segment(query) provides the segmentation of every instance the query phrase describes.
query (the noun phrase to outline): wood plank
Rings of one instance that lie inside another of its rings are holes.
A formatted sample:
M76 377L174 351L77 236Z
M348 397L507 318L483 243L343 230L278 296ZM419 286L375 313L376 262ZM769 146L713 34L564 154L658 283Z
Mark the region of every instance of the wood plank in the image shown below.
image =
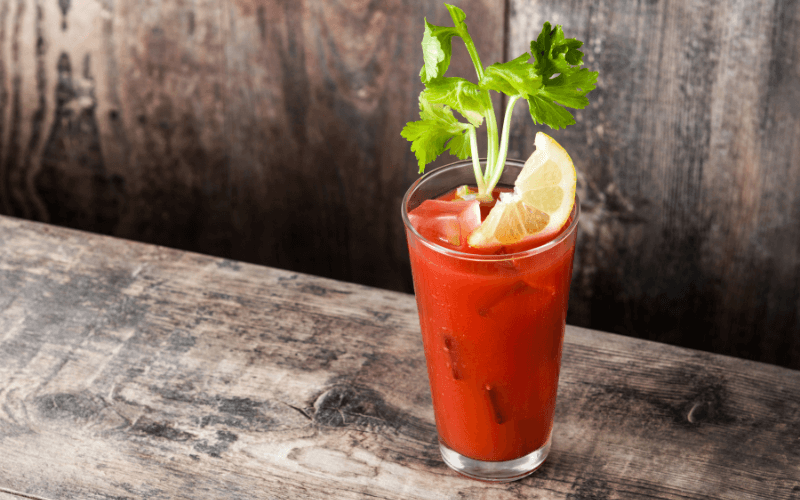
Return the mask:
M605 498L714 499L799 498L800 486L800 372L772 366L576 328L567 328L552 455L536 475L509 485L484 484L455 475L439 459L414 300L411 296L325 279L0 217L0 488L51 498L387 498Z
M442 3L431 0L401 0L373 3L359 1L200 0L191 2L121 0L113 2L19 0L0 4L0 213L398 290L412 290L404 231L398 212L401 196L416 177L415 159L399 133L406 122L417 119L423 18L438 24L452 23ZM468 12L475 25L472 34L487 61L502 59L504 10L489 0L453 1ZM473 75L467 51L456 43L452 65L454 75Z
M412 291L403 227L396 210L401 196L416 177L414 158L398 131L416 116L422 19L448 24L444 6L431 0L358 1L202 0L183 2L117 0L113 2L20 0L0 2L0 213L406 292ZM566 24L569 35L587 40L587 64L601 70L600 86L577 126L554 134L578 162L584 207L569 319L572 323L800 369L800 226L794 223L800 216L800 109L796 82L800 65L800 5L786 0L642 2L611 0L561 3L467 0L460 2L485 63L520 54L545 18ZM521 103L512 130L512 156L527 157L535 132ZM472 77L471 62L458 43L454 44L453 74Z
M404 192L417 177L416 161L400 131L406 123L420 118L417 97L423 88L417 76L423 63L420 45L425 17L434 24L453 24L441 2L424 1L364 2L267 2L267 6L254 9L249 2L228 0L226 30L227 75L226 130L231 147L230 181L236 190L238 206L232 223L241 240L230 256L284 268L398 290L412 290L404 229L397 212ZM454 2L468 12L483 56L490 60L502 59L504 11L488 0ZM476 77L463 44L453 43L452 75ZM453 157L439 159L436 166L454 161Z
M585 40L586 67L601 71L597 90L591 94L592 105L576 114L578 124L552 135L571 153L579 171L579 191L583 207L568 321L600 329L793 367L800 368L800 225L796 224L800 208L800 94L794 82L800 74L800 3L780 0L642 2L625 0L582 1L565 3L511 1L509 57L524 52L546 19L563 24L567 36ZM515 113L511 145L514 157L528 157L536 130L523 103Z

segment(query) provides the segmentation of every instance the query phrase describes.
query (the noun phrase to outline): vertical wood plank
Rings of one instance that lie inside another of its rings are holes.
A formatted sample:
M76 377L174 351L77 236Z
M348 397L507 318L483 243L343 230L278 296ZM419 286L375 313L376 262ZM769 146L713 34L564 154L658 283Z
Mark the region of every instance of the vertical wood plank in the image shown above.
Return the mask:
M231 175L236 203L235 233L244 235L243 244L233 251L233 257L394 289L411 289L404 233L398 209L404 191L416 177L415 159L399 133L406 122L418 119L417 95L423 88L417 76L422 65L421 42L424 16L432 23L451 24L445 7L429 1L351 2L270 2L265 6L229 0L226 7L228 95L226 130L231 144ZM486 58L501 59L503 11L485 1L458 2L475 22L474 36ZM469 75L473 71L466 50L454 43L453 74ZM453 161L444 157L438 164Z
M796 2L772 1L706 2L638 2L623 0L553 4L512 1L509 41L510 57L522 52L546 19L564 25L566 36L585 40L586 66L601 73L597 90L591 94L591 107L576 113L578 125L552 135L569 150L580 172L579 191L583 204L569 321L601 329L791 366L800 364L800 318L796 312L800 301L800 227L796 222L800 205L800 162L796 161L800 139L799 93L795 84L800 60L800 10ZM513 156L527 157L536 131L525 112L518 112L512 139Z
M140 240L395 289L411 290L403 228L398 214L400 197L417 175L413 156L399 133L405 122L416 119L423 18L442 25L451 23L444 5L428 0L397 0L379 3L266 0L118 1L73 0L69 1L13 0L0 5L0 206L3 213ZM486 0L456 2L472 19L474 37L488 61L502 58L504 10ZM467 52L456 43L452 66L455 74L472 74Z

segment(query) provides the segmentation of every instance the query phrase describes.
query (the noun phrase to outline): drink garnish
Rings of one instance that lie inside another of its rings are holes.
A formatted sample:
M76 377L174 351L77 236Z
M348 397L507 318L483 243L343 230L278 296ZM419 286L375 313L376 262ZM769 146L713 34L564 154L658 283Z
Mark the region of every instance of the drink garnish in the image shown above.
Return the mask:
M431 25L426 19L422 44L424 61L420 76L425 88L419 96L420 120L407 123L400 134L412 143L411 148L417 158L420 172L446 150L463 161L471 157L478 191L462 191L463 199L488 199L499 182L507 156L511 118L515 104L521 99L527 100L530 116L535 124L542 124L556 130L576 123L568 108L583 109L588 105L587 94L595 88L598 74L581 67L583 63L582 41L565 37L561 26L545 22L538 37L530 42L530 51L508 62L496 63L484 68L465 23L466 15L459 7L445 4L454 23L452 27ZM574 183L571 197L549 196L569 204L555 206L558 217L553 217L553 207L548 211L529 204L530 193L537 190L527 183L522 189L526 197L495 205L497 221L491 221L492 213L476 232L490 233L482 226L513 217L527 229L508 232L500 227L501 234L493 239L486 236L470 237L469 246L486 246L515 238L551 229L565 210L568 217L574 202ZM445 75L450 64L453 37L459 37L464 43L477 73L478 83ZM509 96L501 132L498 126L489 90ZM485 170L481 169L477 145L477 129L485 123L488 137ZM565 152L568 163L554 161L563 175L570 168L574 177L574 167ZM564 150L555 141L545 136L554 149ZM457 119L452 111L458 112L464 120ZM535 142L538 149L540 140L538 133ZM548 216L543 224L541 213Z
M481 248L514 244L534 235L538 239L548 239L554 236L570 218L574 203L577 177L573 162L563 148L554 140L542 132L538 132L535 137L536 150L529 158L516 179L513 193L503 193L482 224L469 235L468 244L472 247Z

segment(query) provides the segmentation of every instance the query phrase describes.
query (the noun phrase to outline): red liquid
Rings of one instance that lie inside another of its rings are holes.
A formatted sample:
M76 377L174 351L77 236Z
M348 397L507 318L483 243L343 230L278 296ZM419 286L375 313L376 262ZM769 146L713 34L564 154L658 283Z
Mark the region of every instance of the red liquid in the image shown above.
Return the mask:
M476 260L444 254L428 246L417 236L407 230L411 263L438 432L443 443L451 449L469 458L487 461L505 461L522 457L544 446L550 437L554 412L576 232L572 232L551 248L537 254L496 261ZM542 245L542 241L529 241L526 248L512 248L516 252ZM493 251L500 254L510 249L500 248ZM447 195L439 199L453 199Z

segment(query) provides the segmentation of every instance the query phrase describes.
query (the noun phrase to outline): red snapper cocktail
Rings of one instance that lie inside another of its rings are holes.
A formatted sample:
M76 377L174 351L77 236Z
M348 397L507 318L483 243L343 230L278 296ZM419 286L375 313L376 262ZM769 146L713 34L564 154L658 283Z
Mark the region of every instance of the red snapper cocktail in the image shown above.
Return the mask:
M416 155L421 170L446 149L464 161L434 170L421 178L406 192L402 207L441 453L445 462L458 472L481 480L510 481L529 475L544 462L550 446L571 275L580 208L576 195L576 173L571 158L556 140L537 132L534 152L525 163L507 158L510 119L517 100L527 100L532 120L559 129L575 122L564 106L583 108L588 102L585 96L595 85L597 74L582 68L581 41L565 39L561 27L545 23L541 35L531 43L531 53L484 69L465 25L463 11L447 4L455 27L426 25L423 43L425 63L420 76L426 88L420 95L420 120L408 123L402 133ZM452 37L462 37L476 68L479 84L445 76ZM505 93L509 99L500 135L488 91ZM488 136L487 159L478 159L476 129L485 122ZM467 122L459 121L452 112L458 111Z
M517 244L475 248L463 243L463 235L472 233L476 219L479 225L496 202L458 201L453 191L437 197L444 185L467 181L472 169L468 162L460 162L428 173L408 191L403 207L415 290L441 451L446 462L463 474L486 480L509 480L528 475L544 461L549 450L579 213L579 205L575 203L566 225L548 237L531 237ZM513 178L521 171L522 163L508 160L504 176ZM423 203L436 198L432 211Z

